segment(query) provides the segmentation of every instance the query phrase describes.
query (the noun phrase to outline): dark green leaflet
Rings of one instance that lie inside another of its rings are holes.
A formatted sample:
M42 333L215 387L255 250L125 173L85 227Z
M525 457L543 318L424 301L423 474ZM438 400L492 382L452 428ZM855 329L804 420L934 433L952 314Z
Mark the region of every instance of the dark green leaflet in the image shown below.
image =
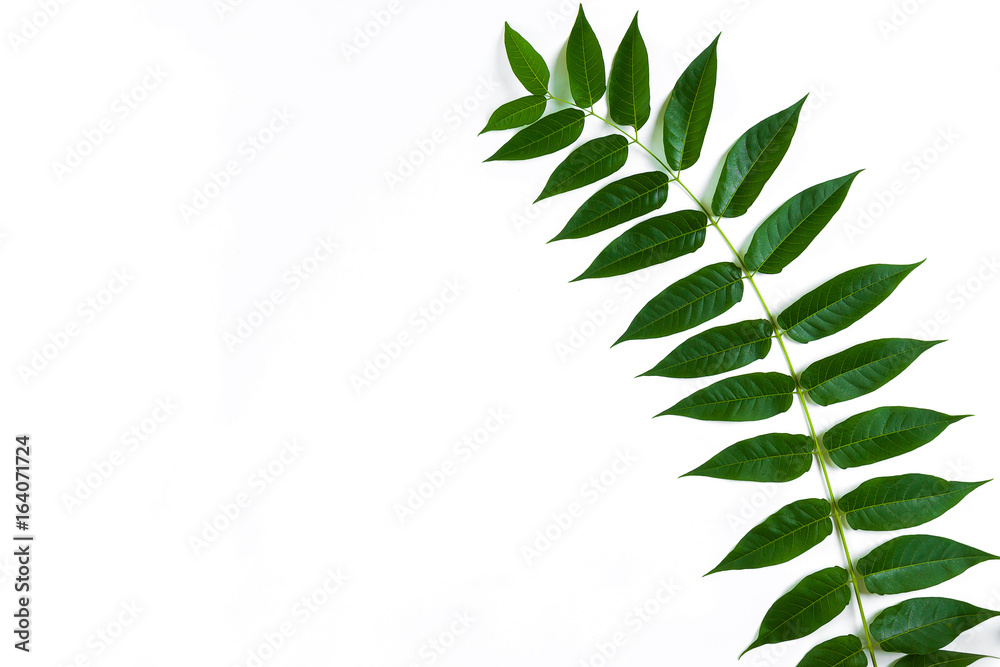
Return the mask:
M712 202L712 209L717 217L737 217L743 215L755 201L783 158L791 142L805 98L760 122L745 133L729 151Z
M798 664L797 667L867 667L868 661L860 639L853 635L844 635L826 641L818 645L809 651Z
M790 481L799 477L810 469L814 454L814 443L807 435L772 433L758 436L738 442L725 449L707 462L683 476L701 476L732 480L780 483Z
M713 328L693 336L681 344L653 368L642 375L681 378L691 378L715 375L737 369L766 357L771 348L773 340L773 326L766 320L750 320Z
M741 300L744 290L741 270L733 263L719 263L705 267L667 287L640 310L626 331L615 344L631 340L663 337L692 328L725 312Z
M830 405L852 399L875 391L897 376L925 351L943 341L923 341L912 339L891 338L871 341L857 345L841 352L813 363L802 372L800 380L803 388L814 402L820 405Z
M1000 614L1000 612L980 608L965 602L947 598L928 597L910 599L884 610L871 624L870 630L884 651L917 654L924 654L940 649L950 643L966 630Z
M700 156L713 108L717 74L717 36L710 45L695 58L678 80L670 95L664 112L663 129L664 152L667 162L675 172L694 166Z
M524 160L551 154L569 146L581 135L584 125L584 113L576 109L564 109L544 117L533 124L521 130L486 161L505 160Z
M631 126L638 130L645 124L650 115L650 96L648 56L645 44L639 30L637 12L613 59L608 82L608 102L611 119L617 124Z
M762 223L754 234L744 259L748 270L768 274L778 273L800 255L823 229L841 206L853 181L860 171L816 185L799 193L784 203Z
M546 107L547 99L542 96L526 96L501 105L492 115L487 124L480 134L492 131L512 129L531 124L541 118Z
M833 530L830 503L822 499L804 499L792 503L782 508L749 531L736 546L710 574L727 570L754 569L778 564L790 561L823 541Z
M581 4L567 44L566 59L571 91L574 100L580 107L590 107L602 97L606 89L605 74L605 64L599 42L585 15Z
M753 373L726 378L688 396L657 416L674 415L704 420L723 421L756 421L766 419L786 411L791 407L795 386L792 377L778 373Z
M952 416L929 410L909 407L890 406L879 408L855 415L829 429L823 438L824 445L834 464L843 469L866 465L904 454L932 441L950 425L968 416Z
M882 264L865 266L850 270L839 275L808 293L786 308L778 317L778 323L787 336L800 343L805 343L820 339L843 330L855 323L883 302L896 288L920 263L902 266Z
M894 662L891 667L967 667L980 660L990 656L969 654L951 651L936 651L925 655L911 655L905 656Z
M651 212L663 206L667 198L667 177L662 172L654 171L629 176L605 186L583 204L571 218L561 232L550 241L582 238L608 229Z
M999 559L998 557L958 542L940 537L925 535L906 535L891 540L873 550L857 562L857 572L864 577L866 588L871 592L879 595L905 593L927 588L956 577L969 568L986 561Z
M505 32L504 39L506 52L512 71L525 88L534 95L546 95L550 75L549 70L544 60L528 42L508 24L505 23Z
M596 182L618 171L627 161L628 141L620 135L611 135L588 141L572 151L568 157L555 169L536 201L573 190Z
M654 217L638 223L609 244L592 263L588 269L573 281L609 277L625 274L665 262L698 250L705 243L707 218L703 212L690 210Z
M767 612L759 629L757 638L743 653L760 646L788 641L807 636L834 619L846 608L851 598L850 577L846 569L839 567L831 567L812 574L804 578L787 593L778 599Z
M879 531L898 530L923 524L940 516L956 505L967 495L986 482L950 482L940 478L922 474L909 474L893 477L881 477L866 481L854 490L844 495L837 503L850 527L859 530L872 530Z

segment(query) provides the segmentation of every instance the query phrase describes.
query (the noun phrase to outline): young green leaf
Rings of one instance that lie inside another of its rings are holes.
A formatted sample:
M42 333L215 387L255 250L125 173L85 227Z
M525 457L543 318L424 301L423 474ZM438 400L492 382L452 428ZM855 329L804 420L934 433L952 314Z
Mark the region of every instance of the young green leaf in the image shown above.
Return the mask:
M952 482L933 476L918 474L907 474L898 476L876 478L865 482L839 500L838 505L849 525L856 530L881 531L899 530L923 524L940 516L955 506L971 492L987 482Z
M707 218L702 211L685 210L651 218L638 223L609 244L599 255L584 273L577 277L574 281L615 276L625 274L659 264L696 251L705 243Z
M547 100L544 96L530 95L503 104L492 114L486 126L480 133L481 134L492 131L512 129L531 124L541 118L546 107Z
M712 319L727 311L742 299L744 288L741 269L732 263L724 262L707 266L667 287L644 306L635 317L626 331L614 345L630 340L657 338L687 330Z
M787 562L806 552L821 542L832 533L831 507L828 501L821 499L803 499L786 505L749 531L719 565L707 574L730 570L755 569Z
M965 631L1000 614L999 612L981 608L959 600L936 597L926 597L906 600L881 612L870 626L871 633L885 651L915 654L926 654L944 647L953 641Z
M608 102L611 118L616 124L632 126L638 131L646 122L651 114L648 53L639 29L637 12L613 59L608 82Z
M694 166L700 156L713 108L717 73L717 47L719 35L713 42L696 57L678 79L669 98L664 112L663 129L664 150L667 162L675 172Z
M802 372L800 380L803 388L815 403L825 406L853 399L872 392L883 386L896 377L926 350L943 341L925 341L910 339L891 338L865 342L813 363Z
M762 223L755 232L744 259L748 270L767 274L777 274L798 257L818 235L841 207L854 180L860 171L816 185L797 194L783 204Z
M843 469L872 464L907 453L932 441L950 425L968 416L952 416L930 410L918 408L892 406L879 408L855 415L829 429L823 438L824 446L834 464Z
M967 667L982 659L988 658L991 656L969 654L951 651L936 651L925 655L911 655L905 656L894 662L891 667Z
M855 323L882 303L896 288L920 263L908 265L873 264L850 270L839 275L806 294L788 307L778 317L778 323L788 336L797 342L806 343L823 338L843 330Z
M908 535L895 538L877 547L857 562L857 573L864 577L865 585L870 592L880 595L906 593L934 586L957 576L975 565L998 557L958 542L940 537L925 535Z
M808 636L838 616L847 606L851 599L850 576L845 568L839 567L830 567L807 576L773 604L765 615L758 632L758 637L740 656L760 646L788 641Z
M494 154L485 161L506 160L525 160L554 153L570 145L577 140L583 131L585 114L577 109L564 109L544 117L518 132Z
M550 76L549 70L544 60L528 42L506 22L504 38L505 48L512 71L525 88L533 95L546 95Z
M799 115L806 98L802 97L798 102L758 123L739 138L727 155L712 203L712 209L717 217L737 217L746 213L777 168L788 149L796 128Z
M844 635L826 641L809 650L796 667L867 667L868 663L861 640L853 635Z
M808 436L798 434L770 433L741 441L728 447L705 463L682 476L702 476L728 480L782 483L798 478L811 468L814 452L814 444Z
M629 142L621 135L610 135L588 141L573 150L570 154L555 170L535 202L594 183L618 171L626 162Z
M738 369L766 357L771 348L773 339L773 327L768 320L749 320L710 329L693 336L681 344L654 367L641 375L680 378L692 378L710 376Z
M571 218L561 232L550 241L582 238L608 229L658 209L666 202L668 191L668 180L664 172L654 171L629 176L605 186L583 204Z
M571 93L576 104L582 107L590 107L603 96L606 88L605 75L605 64L599 42L585 15L581 3L576 21L571 31L567 45L566 58Z
M757 421L767 419L788 410L792 404L795 385L791 377L778 373L752 373L723 379L688 396L657 416L674 415L702 420L723 421Z

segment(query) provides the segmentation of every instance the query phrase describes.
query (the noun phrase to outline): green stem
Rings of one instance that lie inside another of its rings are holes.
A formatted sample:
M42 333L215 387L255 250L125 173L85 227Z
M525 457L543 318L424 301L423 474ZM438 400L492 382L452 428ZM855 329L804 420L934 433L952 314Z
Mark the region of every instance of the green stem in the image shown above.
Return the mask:
M849 575L852 583L865 636L873 667L878 667L873 640L871 635L868 621L864 610L858 575L853 562L844 532L842 516L838 507L825 459L825 454L811 417L805 395L776 319L773 315L754 279L756 272L750 272L744 262L743 258L719 225L720 219L714 218L711 211L679 178L655 153L638 140L638 130L634 137L608 119L595 113L592 109L588 110L549 94L549 98L583 110L588 115L595 117L623 134L641 148L661 166L670 179L678 184L695 204L705 213L710 224L719 234L730 250L747 279L773 328L785 361L795 385L795 391L807 423L810 436L814 444L814 453L819 462L825 484L827 496L832 508L832 515L842 549L847 562Z

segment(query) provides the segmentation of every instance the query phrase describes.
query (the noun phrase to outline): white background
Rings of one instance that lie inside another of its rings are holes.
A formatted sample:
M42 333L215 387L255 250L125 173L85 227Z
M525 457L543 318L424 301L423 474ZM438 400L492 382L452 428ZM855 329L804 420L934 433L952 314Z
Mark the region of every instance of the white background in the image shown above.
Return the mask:
M29 432L34 446L34 652L30 658L11 649L11 556L2 556L3 664L246 665L283 622L295 631L266 665L595 665L617 632L626 638L610 665L733 665L772 601L808 572L844 561L834 538L782 567L703 577L751 526L791 500L823 494L818 468L780 488L678 476L738 439L773 430L803 431L797 408L765 424L712 424L652 416L705 382L635 378L683 339L633 342L608 350L640 307L668 283L728 254L714 235L701 252L625 280L568 283L617 232L546 246L590 189L529 206L561 156L520 163L482 163L507 137L477 134L494 108L524 93L506 65L501 35L507 19L549 60L559 91L568 89L560 59L576 3L400 0L389 22L352 53L345 49L388 3L246 0L221 14L213 0L66 2L44 21L34 0L7 0L3 10L0 233L3 426L11 466L14 434ZM839 493L872 476L921 471L950 479L986 480L1000 471L995 427L996 253L1000 239L994 208L997 92L996 3L846 0L833 4L782 0L587 4L608 63L636 8L651 56L654 116L642 136L652 138L663 100L686 62L722 28L717 103L702 161L686 177L697 193L710 194L715 166L743 130L811 90L811 101L786 159L748 216L724 224L743 245L757 222L794 192L864 167L844 207L805 256L761 286L777 309L841 270L873 262L908 263L929 257L882 307L846 333L791 350L798 367L857 342L887 335L949 338L878 393L814 413L821 427L877 405L916 405L954 414L975 413L919 452L868 468L833 474ZM1000 486L988 485L923 530L1000 552L996 521ZM929 592L1000 609L1000 565L989 562ZM744 665L793 665L815 642L859 629L853 603L846 614L808 639L747 655ZM522 549L574 502L584 513L530 564ZM404 523L395 507L449 461L456 472ZM181 211L231 159L241 168L200 213L186 219ZM240 493L252 501L204 549L190 544ZM305 621L294 606L339 570L349 580ZM966 651L1000 653L1000 627L994 621L955 644ZM506 421L471 458L453 447L485 424L492 409ZM595 501L587 485L621 454L635 460ZM68 173L58 167L105 119L112 130ZM303 450L261 489L256 471L278 457L289 438ZM258 152L244 142L269 126L276 109L295 117ZM133 602L142 610L110 645L99 638ZM847 531L856 557L886 538ZM720 322L761 316L750 295ZM226 342L247 317L260 325L238 346ZM13 513L9 467L2 475L3 522ZM359 392L350 379L378 360L383 367ZM377 356L402 333L411 341L391 362ZM266 319L251 314L277 289L283 299ZM393 188L385 177L410 160L421 163ZM178 406L161 424L151 420L159 399ZM315 271L300 285L285 276L302 263ZM608 299L613 311L600 326L585 325ZM866 597L869 616L897 600ZM442 309L436 300L451 283L460 294ZM636 152L622 174L652 167ZM464 631L443 654L428 642L449 642L451 628ZM782 370L774 350L755 370ZM663 211L690 207L677 189ZM339 245L313 262L319 238ZM632 609L647 604L656 612L639 624ZM148 430L134 450L126 432Z

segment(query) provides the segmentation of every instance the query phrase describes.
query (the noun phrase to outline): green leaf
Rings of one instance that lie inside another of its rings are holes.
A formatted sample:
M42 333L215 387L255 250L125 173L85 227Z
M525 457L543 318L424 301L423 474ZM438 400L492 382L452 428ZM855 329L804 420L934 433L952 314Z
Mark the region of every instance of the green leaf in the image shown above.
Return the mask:
M932 441L950 425L968 416L952 416L926 409L894 406L879 408L855 415L829 429L823 438L824 446L834 464L843 469L872 464L912 451Z
M544 60L528 42L506 22L504 40L505 48L512 71L525 88L534 95L546 95L550 75L549 70Z
M820 339L846 329L881 304L920 263L908 265L873 264L850 270L839 275L806 294L788 307L778 317L778 323L788 336L797 342L804 343Z
M693 336L682 343L653 368L641 375L680 378L692 378L710 376L735 370L766 357L771 348L773 339L773 326L766 320L749 320L710 329Z
M766 419L786 411L791 407L795 385L791 377L778 373L754 373L726 378L688 396L657 416L671 415L688 417L703 420L726 421L757 421Z
M916 654L925 654L944 647L956 639L964 631L1000 614L996 611L980 608L962 601L937 597L911 598L880 613L870 626L871 633L885 651Z
M627 330L614 345L630 340L655 338L662 337L690 329L714 318L728 310L741 300L744 290L741 270L734 263L722 262L705 267L669 286L647 303L634 318Z
M694 165L700 156L713 108L717 73L717 49L718 37L694 59L677 81L669 97L665 110L663 124L663 134L664 150L667 162L674 171L680 171Z
M739 138L727 155L713 199L712 210L719 217L737 217L743 215L755 201L766 183L777 168L788 149L797 125L799 114L806 98L804 96L800 101L758 123Z
M739 481L767 482L782 483L798 478L811 468L814 450L813 442L808 436L797 434L771 433L744 440L728 447L705 463L682 476L700 476Z
M548 100L542 96L530 95L503 104L492 114L486 126L480 133L517 128L533 123L542 117Z
M590 140L573 150L570 154L553 172L536 202L555 195L560 194L591 184L616 172L626 163L629 142L624 136L616 134Z
M807 576L773 604L765 615L758 632L758 637L740 656L760 646L788 641L808 636L838 616L847 606L851 599L850 576L845 568L839 567L830 567Z
M606 88L605 77L605 64L599 42L584 13L582 4L567 43L566 60L571 92L574 100L580 107L590 107L603 96Z
M867 667L868 661L860 639L853 635L844 635L821 643L809 651L798 664L797 667Z
M854 180L860 171L816 185L797 194L783 204L762 223L754 233L744 259L750 271L771 274L778 273L798 257L818 235L841 207Z
M638 14L637 12L613 59L608 82L608 102L611 118L616 124L633 126L637 131L645 124L650 115L650 94L648 54L638 26Z
M911 655L905 656L894 662L891 667L967 667L980 660L991 656L969 654L951 651L937 651L924 655Z
M813 363L802 372L800 380L803 388L815 403L825 406L853 399L875 391L896 377L925 351L943 341L923 341L912 339L889 338L865 342Z
M573 280L610 277L629 273L665 262L698 250L705 242L707 223L707 216L702 211L686 210L651 218L637 224L613 241L603 250L586 271Z
M824 540L833 530L830 502L822 499L803 499L785 506L753 528L742 538L734 549L708 574L729 570L755 569L787 562L804 553Z
M583 131L585 114L577 109L564 109L544 117L516 134L495 153L484 161L507 160L525 160L554 153L570 145L577 140Z
M895 538L877 547L857 562L857 573L864 577L865 585L870 592L880 595L904 593L931 587L958 576L968 569L978 564L998 557L950 539L928 535L908 535Z
M605 186L583 204L571 218L565 227L552 241L582 238L606 230L660 208L666 202L668 191L668 178L663 172L653 171L629 176Z
M898 476L876 478L865 482L839 500L838 505L850 526L857 530L882 531L898 530L923 524L940 516L952 508L975 489L988 482L952 482L933 476L918 474L907 474Z

